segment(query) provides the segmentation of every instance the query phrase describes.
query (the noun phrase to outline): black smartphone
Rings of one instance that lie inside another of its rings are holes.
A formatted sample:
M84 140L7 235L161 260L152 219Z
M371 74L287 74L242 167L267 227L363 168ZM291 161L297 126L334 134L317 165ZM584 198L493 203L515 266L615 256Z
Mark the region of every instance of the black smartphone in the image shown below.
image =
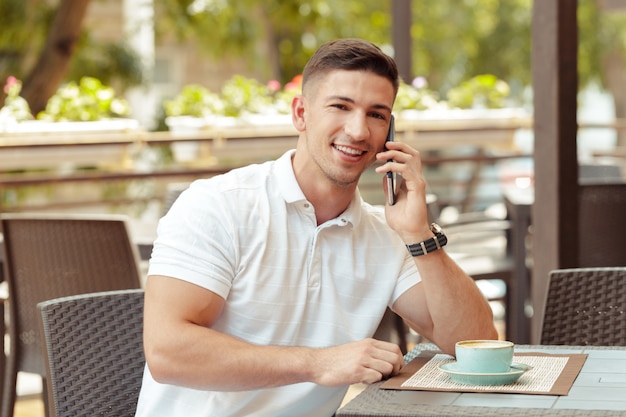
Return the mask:
M390 171L386 173L387 202L390 206L395 204L396 200L396 183L397 181L396 174ZM395 119L393 115L391 115L390 123L388 132L386 142L391 142L395 141ZM394 160L390 160L387 162L391 162Z

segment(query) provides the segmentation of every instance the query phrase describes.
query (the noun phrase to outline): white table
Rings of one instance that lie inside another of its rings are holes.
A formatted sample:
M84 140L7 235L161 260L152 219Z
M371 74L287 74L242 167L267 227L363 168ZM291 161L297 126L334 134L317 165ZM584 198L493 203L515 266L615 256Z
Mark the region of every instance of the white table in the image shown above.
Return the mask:
M586 353L588 357L581 371L570 390L569 395L561 396L491 393L467 393L424 391L400 391L379 389L381 383L371 385L336 413L336 417L395 416L536 416L607 416L626 415L626 347L579 347L518 345L515 350L519 352L538 351L550 353ZM405 356L405 360L409 361L419 354L421 350L431 350L436 347L432 345L419 345Z

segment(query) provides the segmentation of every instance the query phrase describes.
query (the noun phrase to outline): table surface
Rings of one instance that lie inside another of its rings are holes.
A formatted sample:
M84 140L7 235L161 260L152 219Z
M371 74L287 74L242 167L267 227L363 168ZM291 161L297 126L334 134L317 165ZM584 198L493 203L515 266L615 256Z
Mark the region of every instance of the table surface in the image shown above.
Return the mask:
M588 357L581 371L567 396L558 396L496 393L470 393L392 390L380 389L381 383L371 385L336 413L336 417L381 416L524 416L626 416L626 347L553 346L517 345L516 352L585 353ZM432 350L437 348L430 344L420 344L405 356L407 363L423 350Z

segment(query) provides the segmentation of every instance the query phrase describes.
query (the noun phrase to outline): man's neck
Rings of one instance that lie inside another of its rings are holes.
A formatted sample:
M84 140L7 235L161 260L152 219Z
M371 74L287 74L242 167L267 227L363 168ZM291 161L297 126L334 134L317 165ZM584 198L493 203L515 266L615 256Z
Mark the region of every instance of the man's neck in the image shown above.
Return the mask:
M317 224L320 225L337 217L347 209L354 196L358 183L349 184L343 185L337 184L325 177L321 170L311 169L315 165L312 160L301 160L297 163L298 151L292 157L292 163L296 180L306 198L314 207L316 216Z
M328 192L320 194L321 198L309 198L305 191L307 198L313 205L315 209L316 218L318 226L328 221L336 218L344 212L349 206L353 198L354 192L349 193L345 190L338 192Z

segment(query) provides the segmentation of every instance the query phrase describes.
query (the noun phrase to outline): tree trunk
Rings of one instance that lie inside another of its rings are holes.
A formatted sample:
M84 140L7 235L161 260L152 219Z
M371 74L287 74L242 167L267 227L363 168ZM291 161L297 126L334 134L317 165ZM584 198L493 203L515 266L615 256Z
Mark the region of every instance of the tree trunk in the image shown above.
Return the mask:
M259 4L256 10L256 13L264 28L264 39L260 39L257 41L265 51L270 70L270 78L281 81L286 81L282 79L282 75L278 42L276 30L266 12L264 4ZM258 50L259 47L255 48Z
M69 68L71 58L79 39L83 21L90 0L61 0L51 27L47 41L34 67L24 82L21 95L29 104L32 113L36 116L40 111L44 110L49 99L57 90Z

